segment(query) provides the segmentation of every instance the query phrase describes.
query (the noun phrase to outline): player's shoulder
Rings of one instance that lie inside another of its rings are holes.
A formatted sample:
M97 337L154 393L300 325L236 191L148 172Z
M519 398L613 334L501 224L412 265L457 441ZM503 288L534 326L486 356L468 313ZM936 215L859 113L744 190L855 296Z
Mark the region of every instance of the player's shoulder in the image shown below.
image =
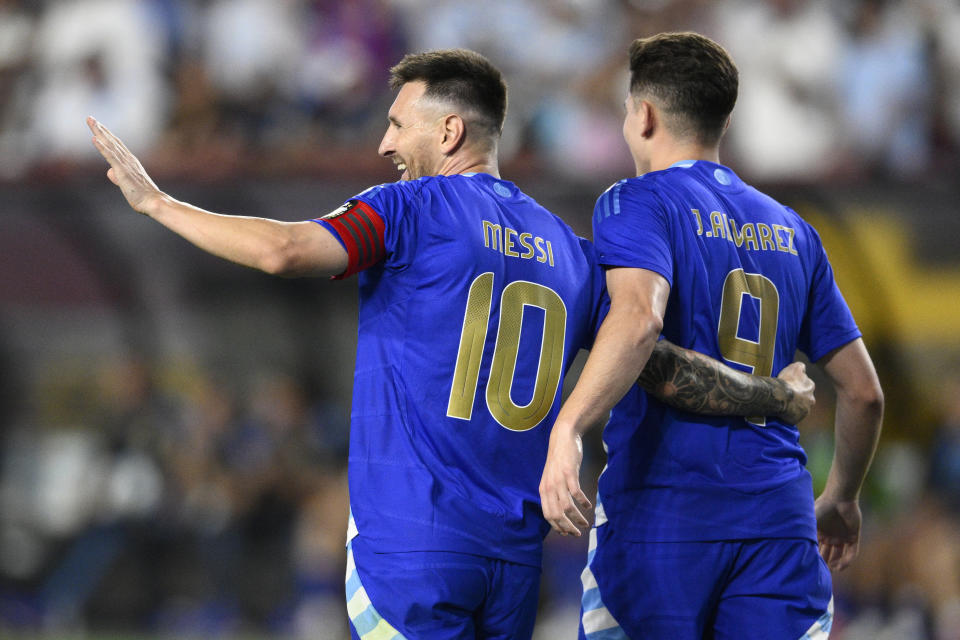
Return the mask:
M404 196L414 195L422 191L426 178L421 178L416 180L409 180L384 183L372 186L361 192L357 197L363 199L371 199L379 197Z
M784 205L783 209L788 222L785 224L795 230L797 247L810 247L817 251L822 250L822 239L816 227L802 216L796 211L788 206Z
M775 212L782 218L782 223L791 227L801 234L808 234L818 238L818 233L811 223L809 222L794 209L787 204L779 200L773 196L750 185L748 189L753 192L754 198L760 201L760 205L768 210Z
M816 232L815 228L795 210L789 206L778 201L774 200L780 207L786 219L796 227L815 234Z
M380 184L372 186L359 193L351 199L364 202L370 206L380 215L391 219L406 217L410 212L420 209L418 204L422 199L422 192L425 186L422 180L400 181Z
M656 178L651 178L651 173L640 176L622 179L609 186L597 199L594 209L595 221L619 216L623 212L630 209L642 208L646 210L660 208L662 200Z
M649 174L645 174L640 176L625 178L613 183L602 192L598 199L609 198L617 198L624 194L639 194L656 191L657 185L656 180Z

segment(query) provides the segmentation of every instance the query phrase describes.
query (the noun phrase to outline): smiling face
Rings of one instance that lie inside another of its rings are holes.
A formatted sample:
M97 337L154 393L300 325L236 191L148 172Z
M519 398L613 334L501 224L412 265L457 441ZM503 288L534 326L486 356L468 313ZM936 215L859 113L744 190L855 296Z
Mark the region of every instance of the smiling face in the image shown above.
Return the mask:
M378 150L379 154L392 160L402 173L401 180L414 180L425 176L438 175L444 156L439 145L443 139L442 126L442 112L437 105L428 98L422 98L427 86L423 81L412 81L404 84L400 89L397 96L388 113L389 124Z

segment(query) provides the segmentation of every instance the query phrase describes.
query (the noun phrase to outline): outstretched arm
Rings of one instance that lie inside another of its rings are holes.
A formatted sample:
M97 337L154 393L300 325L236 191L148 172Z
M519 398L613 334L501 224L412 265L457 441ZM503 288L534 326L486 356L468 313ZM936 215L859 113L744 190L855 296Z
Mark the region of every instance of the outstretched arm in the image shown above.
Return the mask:
M121 191L133 209L159 222L201 249L224 259L273 274L286 276L337 275L347 268L348 256L346 251L333 235L314 222L286 222L270 219L216 214L176 200L159 189L138 160L112 132L91 117L86 121L93 134L93 144L110 165L107 176Z
M834 570L845 569L858 553L861 522L859 502L860 491L873 458L880 433L883 413L883 394L871 359L862 340L858 338L824 357L820 363L836 388L835 451L832 464L825 487L815 504L820 552L829 567Z
M712 415L753 416L774 416L794 425L805 417L814 404L814 382L806 376L804 363L796 362L785 368L776 378L751 375L734 369L706 355L679 347L666 340L659 340L638 380L638 384L656 398L673 407L695 413Z

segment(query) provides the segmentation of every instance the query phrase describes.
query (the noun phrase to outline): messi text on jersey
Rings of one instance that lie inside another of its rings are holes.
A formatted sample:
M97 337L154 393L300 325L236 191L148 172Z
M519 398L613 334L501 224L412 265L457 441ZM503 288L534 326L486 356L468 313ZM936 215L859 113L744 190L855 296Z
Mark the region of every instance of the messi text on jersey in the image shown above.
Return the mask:
M554 267L554 259L552 245L550 241L527 232L518 231L486 220L482 220L484 246L495 251L502 252L505 256L526 259L530 259L535 257L538 262Z

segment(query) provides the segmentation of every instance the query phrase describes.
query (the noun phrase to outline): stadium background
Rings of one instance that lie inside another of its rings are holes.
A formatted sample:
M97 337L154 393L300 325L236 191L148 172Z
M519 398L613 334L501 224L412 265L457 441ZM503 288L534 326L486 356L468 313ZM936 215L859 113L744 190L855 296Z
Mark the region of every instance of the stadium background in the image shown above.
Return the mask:
M728 46L741 68L741 96L721 157L743 176L795 208L820 229L841 283L877 363L888 401L883 438L863 500L865 523L861 558L836 579L835 640L960 639L960 180L960 4L954 0L877 1L535 0L0 0L0 638L346 637L341 589L347 496L344 475L355 331L355 284L274 279L209 257L127 208L90 144L83 117L93 114L125 139L165 191L208 209L293 220L321 215L364 187L397 178L391 164L375 156L390 100L385 70L406 51L461 45L482 51L504 70L512 90L501 172L589 237L592 203L602 189L633 170L620 135L627 42L663 30L695 29ZM584 541L548 537L538 639L574 638ZM830 461L832 406L829 384L819 378L817 409L800 427L816 483L821 484ZM595 478L603 457L595 436L588 444L585 478Z

